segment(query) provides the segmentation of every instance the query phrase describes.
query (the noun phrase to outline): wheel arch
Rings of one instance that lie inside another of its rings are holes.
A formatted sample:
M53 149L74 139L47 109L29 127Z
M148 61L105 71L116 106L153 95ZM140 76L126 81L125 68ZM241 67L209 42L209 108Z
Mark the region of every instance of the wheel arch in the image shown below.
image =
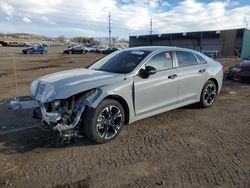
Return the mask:
M118 95L110 95L106 96L103 100L107 99L111 99L115 100L121 104L124 110L125 114L125 124L128 124L129 123L130 115L129 107L125 99Z
M216 86L217 90L217 95L219 91L219 86L218 81L214 78L209 78L211 79L207 79L214 82Z

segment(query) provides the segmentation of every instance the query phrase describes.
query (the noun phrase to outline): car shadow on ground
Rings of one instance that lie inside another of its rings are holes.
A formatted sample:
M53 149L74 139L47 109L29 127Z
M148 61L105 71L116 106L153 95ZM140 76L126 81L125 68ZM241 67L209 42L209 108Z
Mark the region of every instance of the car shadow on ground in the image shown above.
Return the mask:
M0 137L0 154L12 155L12 154L29 152L30 151L37 149L48 148L58 148L69 147L84 146L93 145L95 144L87 139L88 138L83 137L79 137L75 139L72 139L70 142L64 143L61 142L60 137L53 132L48 131L48 132L42 130L38 127L26 130L8 134L5 135Z

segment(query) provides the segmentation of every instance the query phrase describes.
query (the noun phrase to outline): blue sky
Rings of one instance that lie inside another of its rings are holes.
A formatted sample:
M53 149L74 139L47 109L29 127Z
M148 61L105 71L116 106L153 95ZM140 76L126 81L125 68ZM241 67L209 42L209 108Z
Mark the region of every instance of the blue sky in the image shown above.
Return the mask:
M129 35L148 34L151 17L153 21L153 33L160 33L181 32L205 30L214 30L244 27L250 24L250 0L214 0L210 1L204 0L185 0L181 1L169 0L81 0L39 0L24 0L20 1L16 0L0 0L0 32L9 33L24 32L45 35L54 37L61 36L71 37L76 36L103 37L108 35L108 13L111 12L112 28L112 35L115 36L128 38Z

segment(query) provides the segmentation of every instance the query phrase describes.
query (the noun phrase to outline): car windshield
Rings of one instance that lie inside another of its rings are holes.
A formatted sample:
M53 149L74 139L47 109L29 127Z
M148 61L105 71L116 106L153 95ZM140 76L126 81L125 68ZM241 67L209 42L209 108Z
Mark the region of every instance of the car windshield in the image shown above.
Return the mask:
M140 62L150 53L149 51L133 50L126 50L124 51L118 51L107 56L101 59L89 67L89 69L96 70L104 71L109 72L116 73L125 74L129 73L135 69Z

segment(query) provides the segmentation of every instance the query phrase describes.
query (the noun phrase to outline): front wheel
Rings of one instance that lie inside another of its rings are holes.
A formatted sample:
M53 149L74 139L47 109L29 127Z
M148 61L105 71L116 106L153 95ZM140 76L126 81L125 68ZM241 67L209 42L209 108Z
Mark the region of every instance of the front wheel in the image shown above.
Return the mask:
M205 83L205 84L202 90L199 103L198 104L200 107L205 108L212 106L212 105L215 100L217 93L217 87L215 83L213 81L209 80Z
M84 127L85 135L90 139L97 143L104 143L109 141L116 137L119 133L124 124L125 116L124 110L121 104L115 100L109 99L105 99L98 105L96 109L88 110L87 111L84 116Z

